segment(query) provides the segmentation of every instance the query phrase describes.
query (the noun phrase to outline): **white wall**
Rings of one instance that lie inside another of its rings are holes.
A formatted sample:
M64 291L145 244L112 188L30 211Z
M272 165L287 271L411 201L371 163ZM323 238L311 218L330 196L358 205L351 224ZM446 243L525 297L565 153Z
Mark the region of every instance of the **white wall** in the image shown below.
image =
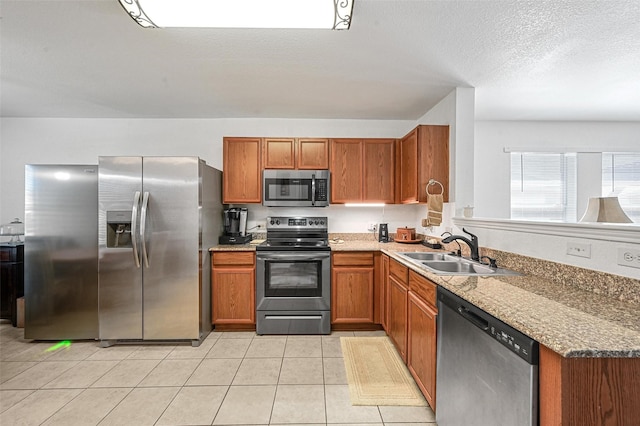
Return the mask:
M640 151L640 122L568 122L476 121L475 126L474 188L475 198L475 208L474 213L476 217L509 218L510 214L510 154L504 152L504 148L508 147L515 151L520 150L563 150L567 152L583 150L618 151ZM593 180L578 182L580 195L592 193ZM578 206L578 219L582 214L583 198Z
M452 197L459 206L456 213L452 203L444 211L443 225L426 231L431 235L438 235L453 224L450 218L468 204L475 205L476 216L484 216L500 209L508 211L509 195L509 160L502 147L536 147L544 143L554 146L590 148L604 146L609 150L638 150L640 123L495 122L477 121L473 134L473 89L457 89L417 121L237 119L99 119L2 118L0 124L0 223L5 223L16 217L24 218L24 164L81 163L96 164L98 155L198 155L216 168L222 168L222 136L401 137L418 124L450 124ZM550 237L534 233L480 232L481 245L636 278L638 270L615 265L613 255L620 243L578 238L594 244L592 260L567 256L565 245ZM368 222L388 222L391 233L399 226L415 226L420 232L420 218L425 216L425 206L388 206L384 208L352 208L333 206L322 210L330 219L330 232L365 232ZM274 210L254 205L250 225L256 225ZM454 227L456 233L462 231Z
M15 217L24 218L24 164L97 164L99 155L178 155L199 156L218 169L222 169L222 140L224 136L321 137L374 137L393 138L402 137L416 125L414 121L332 120L238 119L67 119L45 118L3 118L1 122L0 169L0 223L6 223ZM342 206L333 206L316 213L340 219L331 221L331 232L365 232L369 221L377 222L388 221L390 231L399 226L414 225L417 206L388 206L384 212L376 208L360 208L347 210ZM264 220L270 209L254 206L253 221ZM280 214L289 214L282 210Z
M571 151L588 150L617 151L640 151L640 123L634 122L532 122L478 121L475 125L475 168L474 179L475 205L474 216L480 218L510 218L510 154L503 151L506 146L515 150L542 149ZM640 244L587 238L577 233L574 237L564 237L527 232L478 229L469 224L469 230L478 234L481 244L497 249L634 278L640 278L640 269L617 265L617 252L620 247L640 250ZM594 173L582 167L578 171L583 183L579 184L578 193L587 196L593 193L592 185L599 185L599 173ZM566 252L568 242L591 244L591 258L570 257ZM594 164L594 154L581 154L583 165ZM583 210L578 206L578 219ZM587 175L588 179L581 178L580 175Z
M444 205L443 212L443 220L440 226L428 228L420 228L420 219L426 216L426 208L420 209L417 218L416 228L421 229L429 235L439 235L445 231L450 231L452 227L451 217L456 216L462 216L462 209L468 205L473 205L474 199L474 125L475 103L475 88L457 88L419 119L416 124L450 125L449 143L450 159L449 185L450 183L449 202Z

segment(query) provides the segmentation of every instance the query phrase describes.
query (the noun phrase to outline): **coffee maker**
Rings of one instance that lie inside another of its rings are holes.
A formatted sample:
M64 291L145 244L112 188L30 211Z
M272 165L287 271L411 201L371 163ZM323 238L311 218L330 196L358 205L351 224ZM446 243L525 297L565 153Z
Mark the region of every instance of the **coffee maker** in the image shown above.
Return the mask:
M252 235L246 233L248 210L247 208L229 208L223 210L223 233L219 238L219 244L248 244L252 239Z

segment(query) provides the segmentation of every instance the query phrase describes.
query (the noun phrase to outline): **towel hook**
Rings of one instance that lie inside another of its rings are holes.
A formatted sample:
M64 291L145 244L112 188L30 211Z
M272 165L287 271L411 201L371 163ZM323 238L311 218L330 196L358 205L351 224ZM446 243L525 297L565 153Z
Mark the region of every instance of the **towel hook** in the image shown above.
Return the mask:
M435 195L429 193L429 186L436 185L436 184L440 186L440 189L441 191L439 195L443 195L444 191L443 185L438 181L434 179L430 179L426 188L426 193L429 195Z

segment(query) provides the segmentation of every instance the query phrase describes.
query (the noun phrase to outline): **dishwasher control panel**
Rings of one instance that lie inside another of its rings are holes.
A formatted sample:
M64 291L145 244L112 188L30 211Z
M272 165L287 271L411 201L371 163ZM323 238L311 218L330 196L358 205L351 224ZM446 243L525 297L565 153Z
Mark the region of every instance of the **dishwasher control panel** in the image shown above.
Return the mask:
M521 333L517 331L517 335L508 329L514 330L505 324L501 327L494 324L489 326L489 331L492 336L504 346L508 348L512 351L531 363L537 363L537 358L533 357L537 342L533 341L528 337L524 340L520 337ZM493 318L493 320L500 321L494 318Z

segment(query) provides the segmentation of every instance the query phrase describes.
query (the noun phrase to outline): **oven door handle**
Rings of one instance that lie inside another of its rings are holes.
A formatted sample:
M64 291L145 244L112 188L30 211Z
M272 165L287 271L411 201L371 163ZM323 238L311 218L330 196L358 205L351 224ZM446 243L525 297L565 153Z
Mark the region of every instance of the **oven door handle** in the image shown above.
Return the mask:
M290 261L295 260L307 260L311 261L328 259L330 256L330 252L314 253L310 252L306 253L299 253L288 251L284 251L282 252L277 252L265 253L263 252L257 253L257 260L286 260Z

